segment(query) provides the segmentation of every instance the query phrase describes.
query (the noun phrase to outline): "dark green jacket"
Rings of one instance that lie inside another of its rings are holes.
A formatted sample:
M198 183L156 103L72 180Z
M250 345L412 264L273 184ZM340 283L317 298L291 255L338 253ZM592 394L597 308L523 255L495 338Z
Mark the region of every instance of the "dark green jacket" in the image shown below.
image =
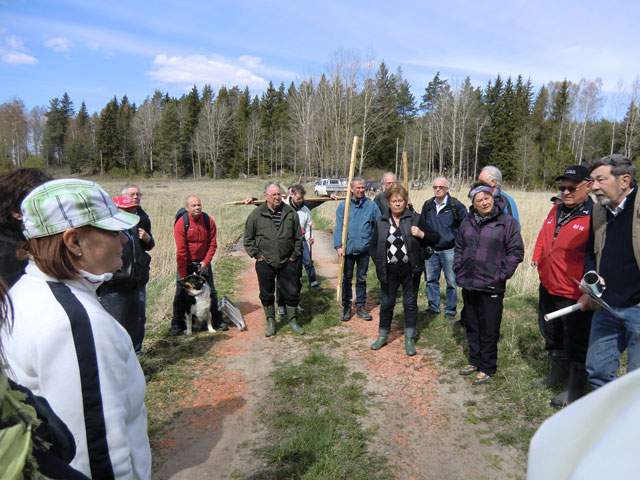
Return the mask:
M244 247L249 256L256 258L264 256L267 263L274 268L279 268L287 264L290 258L297 260L301 255L303 237L297 213L288 205L282 203L282 217L279 230L277 231L266 202L254 210L247 219L244 234Z

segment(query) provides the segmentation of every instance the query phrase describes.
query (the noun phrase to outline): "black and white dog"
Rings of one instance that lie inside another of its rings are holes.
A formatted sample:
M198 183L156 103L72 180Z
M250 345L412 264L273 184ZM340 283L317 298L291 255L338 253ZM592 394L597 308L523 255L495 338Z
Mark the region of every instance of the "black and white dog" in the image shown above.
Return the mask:
M203 276L194 273L187 276L180 280L180 285L183 290L182 301L185 314L186 328L186 335L191 335L193 330L193 322L195 318L196 328L198 329L206 319L207 328L209 332L214 333L216 332L212 325L210 309L211 305L211 289Z

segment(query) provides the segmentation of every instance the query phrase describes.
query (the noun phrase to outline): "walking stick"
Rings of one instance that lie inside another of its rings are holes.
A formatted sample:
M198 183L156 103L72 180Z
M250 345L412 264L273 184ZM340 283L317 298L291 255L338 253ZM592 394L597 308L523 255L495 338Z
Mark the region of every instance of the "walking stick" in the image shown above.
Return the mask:
M408 194L409 190L408 173L408 169L407 152L403 150L402 154L403 170L403 181L404 187Z
M353 179L356 156L357 149L358 137L354 135L351 157L348 182L347 187L347 195L345 201L345 207L343 223L342 238L342 245L343 255L340 259L340 265L338 275L336 298L337 302L341 302L342 292L342 281L346 250L347 232L349 220L351 189L351 183Z

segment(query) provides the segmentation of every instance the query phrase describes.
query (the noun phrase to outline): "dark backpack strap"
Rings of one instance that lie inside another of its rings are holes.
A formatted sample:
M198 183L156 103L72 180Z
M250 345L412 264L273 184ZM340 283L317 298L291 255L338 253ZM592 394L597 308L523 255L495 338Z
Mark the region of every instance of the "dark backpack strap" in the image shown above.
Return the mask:
M63 283L48 281L49 286L54 296L63 308L69 318L77 357L83 402L83 409L91 478L109 480L114 479L107 440L106 427L100 387L97 357L92 329L86 310L69 288Z
M183 219L183 221L185 232L188 230L189 226L189 216L187 212L185 212L182 217Z
M202 212L202 213L204 220L205 226L208 233L211 229L210 222L210 218L206 212Z

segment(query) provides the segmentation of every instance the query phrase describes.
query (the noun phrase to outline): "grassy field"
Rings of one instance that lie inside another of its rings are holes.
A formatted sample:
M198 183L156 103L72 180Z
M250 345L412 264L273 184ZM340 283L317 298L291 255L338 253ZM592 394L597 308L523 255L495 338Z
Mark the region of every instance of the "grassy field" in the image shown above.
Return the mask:
M174 216L188 194L199 195L205 211L211 215L218 227L218 252L214 260L214 274L219 294L232 296L238 286L233 282L243 264L237 259L224 256L241 237L246 218L254 207L224 205L228 201L253 196L260 197L265 181L252 180L191 181L142 180L138 183L144 195L142 203L152 222L156 246L152 253L152 279L148 287L147 330L142 367L153 376L147 391L150 434L153 443L175 416L181 389L185 389L194 377L184 366L196 362L209 351L216 338L211 336L172 337L168 336L175 277L175 249L173 237ZM486 426L488 440L518 445L525 450L532 434L540 423L554 411L547 405L554 391L529 389L530 382L546 373L547 363L536 321L537 271L529 265L535 240L543 219L551 206L548 192L520 192L506 189L518 204L525 248L525 258L508 285L499 351L499 370L485 390L490 401L470 402L464 415L469 422ZM337 397L342 404L354 403L345 411L347 417L336 418L349 440L346 456L327 466L320 461L318 465L329 469L354 468L351 453L361 451L365 444L364 434L351 423L359 415L360 381L352 376L341 360L326 358L316 351L304 361L304 373L314 382L329 375L335 376L326 387L337 391L343 388L347 398ZM313 438L322 449L322 437L318 431L308 430L310 423L292 419L296 427L292 430L276 422L283 412L278 411L264 421L279 432L280 443L266 447L263 453L272 463L277 478L287 478L303 467L290 460L305 462L309 452L292 452L287 450L291 445L290 438ZM442 365L453 370L466 363L464 334L447 324L441 316L427 324L424 318L420 320L421 338L418 346L432 346L442 352ZM311 334L337 324L337 308L329 294L318 298L314 319L304 327ZM327 396L319 390L293 395L286 377L294 374L291 365L283 364L275 372L278 395L301 398L294 410L303 415L311 394ZM336 202L329 202L313 210L316 228L334 229ZM430 189L411 192L412 201L418 210L432 193ZM112 195L118 194L123 182L97 180ZM467 186L451 189L451 194L468 206ZM379 295L378 281L370 268L370 286L373 296ZM376 459L367 457L365 471L374 471L380 467ZM419 298L421 310L427 307L423 286Z

